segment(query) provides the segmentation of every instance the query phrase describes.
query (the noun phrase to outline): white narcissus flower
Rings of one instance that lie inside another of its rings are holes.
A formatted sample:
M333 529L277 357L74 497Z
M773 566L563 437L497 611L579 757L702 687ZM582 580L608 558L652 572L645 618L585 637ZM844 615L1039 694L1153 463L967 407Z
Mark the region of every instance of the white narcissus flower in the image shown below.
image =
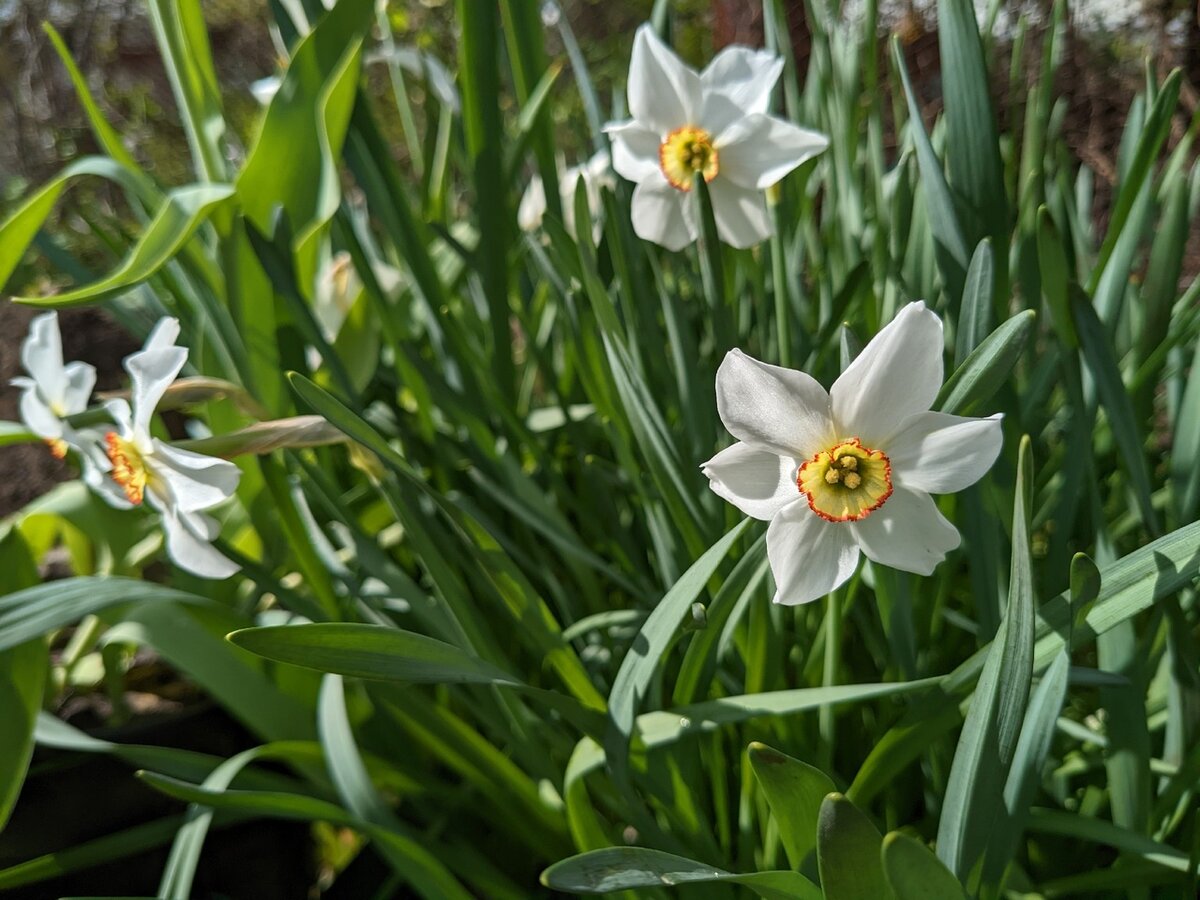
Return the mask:
M763 191L828 146L827 137L768 114L770 95L784 64L775 54L734 45L721 51L701 74L684 64L654 33L650 25L642 25L635 36L627 88L631 120L608 124L605 129L612 139L613 166L618 174L637 184L632 201L632 220L637 235L676 251L697 240L701 229L691 197L694 173L700 172L707 183L720 240L738 248L750 247L770 236L771 228Z
M974 419L929 411L943 383L943 344L942 321L921 302L909 303L868 344L827 392L808 374L763 363L735 350L727 354L717 373L716 388L719 416L738 441L701 466L713 491L751 517L771 521L767 533L768 556L777 586L776 603L801 604L825 595L852 577L861 552L876 563L927 576L961 540L958 531L939 511L930 495L959 492L982 477L997 458L1002 442L1001 415Z
M143 350L129 356L124 365L131 378L131 404L122 399L109 402L108 409L120 431L109 431L105 437L113 482L120 488L128 504L139 505L146 501L161 515L167 553L179 567L206 578L226 578L240 568L210 545L219 532L218 522L203 512L229 499L237 487L241 470L228 461L184 450L152 437L149 425L162 395L173 382L187 360L188 349L174 345L180 329L177 319L163 318L150 335Z
M566 169L559 180L559 189L564 225L570 236L575 237L575 196L579 179L583 180L593 223L592 236L594 242L599 242L602 232L602 217L603 210L602 189L616 187L609 154L602 151L594 154L586 163ZM535 175L523 195L517 213L519 227L525 231L534 231L540 226L547 207L544 185L540 176Z
M21 347L21 363L30 376L13 378L11 384L22 389L19 406L22 419L31 432L46 442L56 457L63 459L70 447L82 452L87 435L76 431L64 420L68 417L85 411L96 380L96 370L88 363L74 362L64 365L61 337L56 311L37 316L31 321L28 335Z

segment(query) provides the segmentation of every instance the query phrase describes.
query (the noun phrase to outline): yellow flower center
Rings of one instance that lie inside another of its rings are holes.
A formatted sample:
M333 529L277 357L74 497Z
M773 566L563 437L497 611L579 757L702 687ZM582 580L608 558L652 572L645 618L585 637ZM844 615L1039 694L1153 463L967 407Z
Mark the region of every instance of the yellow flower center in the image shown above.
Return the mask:
M107 453L113 467L110 474L116 483L122 487L128 500L136 506L142 503L148 478L147 469L142 455L133 443L122 438L114 432L108 432L105 437Z
M813 512L830 522L860 521L882 506L892 493L891 468L889 459L883 452L864 447L858 438L850 438L825 451L819 452L800 467L797 479L797 485L801 493L805 495Z
M660 145L659 154L661 170L670 184L679 190L688 191L692 190L694 173L700 172L706 182L711 182L719 172L717 149L713 146L712 138L706 130L692 126L684 126L671 132Z

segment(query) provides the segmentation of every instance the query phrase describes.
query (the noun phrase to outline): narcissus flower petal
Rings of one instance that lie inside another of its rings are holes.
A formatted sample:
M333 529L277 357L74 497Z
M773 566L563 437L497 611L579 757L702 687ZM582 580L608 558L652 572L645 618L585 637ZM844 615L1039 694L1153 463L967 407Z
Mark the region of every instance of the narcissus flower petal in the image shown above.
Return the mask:
M850 578L856 567L860 551L852 533L844 527L831 526L814 514L802 503L794 503L783 508L772 520L767 532L768 557L777 588L775 602L790 605L806 603L824 596Z
M837 380L830 390L834 420L845 435L853 435L872 447L881 447L912 416L929 409L940 390L943 376L943 334L941 320L920 301L906 305L869 343Z
M1001 414L985 418L962 417L936 412L925 412L912 417L889 443L894 475L899 484L933 494L955 493L978 481L991 467L1002 446Z
M875 513L859 521L847 524L866 556L876 562L900 570L929 576L950 551L958 547L961 539L957 529L942 515L929 495L920 491L896 487L887 502Z
M747 515L760 520L769 520L787 504L800 501L796 486L797 462L789 457L782 457L768 450L759 449L739 441L720 452L702 466L704 473L709 479L712 490Z
M798 166L822 152L828 147L828 138L817 132L800 127L777 117L761 114L753 114L740 119L732 125L718 138L717 145L720 153L722 173L732 182L745 188L762 190L774 184Z
M763 363L736 349L727 354L716 374L716 389L718 412L725 427L737 438L759 448L784 456L805 459L818 452L833 436L828 393L812 378L804 373Z

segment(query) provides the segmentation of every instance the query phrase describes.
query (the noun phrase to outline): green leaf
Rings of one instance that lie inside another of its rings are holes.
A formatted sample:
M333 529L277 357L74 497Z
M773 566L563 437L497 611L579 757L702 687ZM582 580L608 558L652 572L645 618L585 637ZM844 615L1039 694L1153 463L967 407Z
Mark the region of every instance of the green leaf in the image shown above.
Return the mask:
M997 242L997 250L1004 259L1009 232L1007 198L986 58L978 29L974 4L969 0L942 0L937 4L939 47L943 71L952 74L943 80L946 130L946 156L951 182L968 214L959 217L972 244L988 234Z
M252 732L268 740L310 739L314 733L310 707L300 699L280 689L265 672L261 660L223 640L221 636L245 623L245 618L224 607L210 602L190 604L144 602L122 610L120 616L109 620L110 627L102 639L105 643L122 642L152 647L167 661L202 687L231 715Z
M743 875L731 873L711 865L652 849L633 847L613 847L583 853L555 863L542 873L541 881L545 886L561 891L588 894L643 888L659 888L698 883L729 883L745 885L761 897L776 900L819 900L822 891L798 873L785 871L761 872Z
M985 237L977 246L970 262L956 326L955 355L955 367L961 367L973 352L988 336L994 308L993 299L995 287L995 263L991 240Z
M1027 505L1032 483L1030 440L1023 438L1019 458L1013 515L1013 544L1008 607L996 637L991 646L961 733L948 780L938 831L937 856L964 881L986 850L994 818L1002 806L1002 790L1025 711L1033 668L1034 603L1028 529Z
M608 698L609 726L604 739L610 765L622 771L638 708L647 688L685 617L736 541L745 530L750 520L745 519L719 540L679 578L647 618L623 660Z
M1125 684L1099 687L1100 701L1106 713L1105 732L1108 737L1104 758L1111 815L1114 824L1138 832L1144 832L1150 827L1151 773L1150 769L1151 737L1147 723L1146 695L1141 646L1132 622L1126 620L1097 638L1097 656L1100 670L1124 676Z
M1178 872L1188 872L1191 868L1188 854L1140 834L1117 826L1103 820L1064 811L1040 808L1033 808L1028 829L1039 833L1059 835L1089 842L1105 844L1139 859L1149 861Z
M85 576L54 581L21 590L0 598L0 650L5 650L50 633L89 615L119 604L140 601L195 603L207 602L200 597L150 582L129 578L98 576Z
M292 793L261 791L212 790L149 772L140 772L139 777L151 787L175 798L221 810L230 810L262 816L305 821L323 821L346 826L365 833L391 850L407 857L406 878L423 897L472 900L472 896L427 847L407 837L375 826L347 813L339 806L324 800Z
M923 843L903 833L891 832L882 839L882 865L888 882L898 900L965 900L966 895L961 885L954 876Z
M87 176L101 177L118 184L133 196L138 196L138 182L129 170L110 159L102 157L82 157L65 167L52 179L35 192L12 212L0 225L0 289L6 285L53 209L59 197L76 179Z
M266 658L321 671L368 679L417 683L473 683L517 686L523 683L492 665L450 644L412 632L377 625L334 623L319 623L249 628L230 633L227 639L236 645Z
M892 45L893 62L900 76L909 111L908 127L914 144L928 211L929 225L935 247L935 256L939 270L951 296L961 296L970 255L969 246L954 206L953 198L940 162L923 127L920 107L915 96L898 39L893 36Z
M172 259L207 219L231 200L234 192L232 186L220 184L198 184L177 189L167 194L152 220L120 265L107 276L84 286L46 297L13 297L18 302L45 307L60 308L103 300L123 292L152 277ZM0 228L0 241L13 220Z
M1181 86L1182 72L1176 68L1169 75L1157 93L1138 137L1135 154L1122 178L1121 187L1110 218L1108 229L1087 286L1088 294L1094 294L1117 242L1123 233L1131 211L1146 179L1150 175L1163 143L1169 135Z
M282 206L295 233L296 277L301 285L311 285L317 270L317 239L336 213L342 196L338 163L358 88L361 43L373 20L374 4L367 0L340 0L294 49L292 58L269 105L256 140L237 179L237 192L244 213L261 232L270 233L276 208Z
M828 776L816 768L758 742L752 742L748 749L750 764L771 809L792 867L797 870L816 845L819 814L825 797L834 792L835 786Z
M1078 338L1070 311L1069 300L1073 281L1070 274L1062 240L1047 208L1039 207L1037 223L1037 243L1042 289L1055 331L1059 339L1066 348L1078 347Z
M1173 443L1170 461L1170 476L1172 488L1172 499L1180 521L1192 521L1200 509L1200 340L1193 351L1190 369L1180 402L1173 437Z
M1153 505L1149 473L1143 447L1143 438L1138 427L1130 396L1124 385L1115 353L1107 332L1088 299L1080 293L1073 293L1070 302L1071 312L1084 357L1095 381L1098 394L1107 414L1111 430L1136 498L1144 527L1153 537L1161 533L1158 517Z
M21 791L34 746L34 728L41 705L49 663L47 642L39 636L24 642L12 643L0 652L0 720L5 724L0 730L0 832L4 828ZM37 569L26 545L17 532L9 531L0 541L0 572L4 572L2 589L7 591L39 582Z
M1033 672L1033 652L1036 604L1032 553L1030 545L1030 505L1033 495L1034 477L1030 439L1025 435L1020 443L1013 515L1012 541L1006 621L1004 655L997 709L998 749L1001 764L1006 767L1010 765L1020 732L1030 691Z
M891 900L894 896L885 876L882 861L882 838L870 819L840 793L831 793L824 800L819 811L817 838L818 867L825 900Z
M16 422L0 421L0 447L17 444L37 442L41 439L36 435L29 431L23 423Z
M503 165L506 133L501 116L501 82L498 63L499 17L496 3L458 0L456 9L461 31L458 47L463 120L468 161L474 188L474 202L480 234L485 236L477 248L479 271L489 311L488 319L492 336L490 357L501 396L512 397L515 390L510 326L508 253L515 223L508 207ZM551 183L544 186L548 195L555 189Z
M995 826L988 848L984 872L984 883L995 883L999 881L1018 847L1031 804L1041 781L1042 772L1055 735L1055 724L1063 705L1067 691L1070 657L1064 650L1055 658L1031 696L1004 790L1005 818Z
M1034 310L1026 310L1016 314L1001 325L979 344L944 384L935 405L940 411L962 415L977 409L992 397L1006 381L1024 350L1033 332L1036 316Z
M142 824L33 858L0 870L0 891L35 883L103 864L109 864L163 845L169 842L183 821L183 816L169 816Z
M216 182L225 180L227 168L223 150L223 139L226 128L220 102L221 96L199 0L149 0L147 6L168 78L171 84L192 155L198 181Z

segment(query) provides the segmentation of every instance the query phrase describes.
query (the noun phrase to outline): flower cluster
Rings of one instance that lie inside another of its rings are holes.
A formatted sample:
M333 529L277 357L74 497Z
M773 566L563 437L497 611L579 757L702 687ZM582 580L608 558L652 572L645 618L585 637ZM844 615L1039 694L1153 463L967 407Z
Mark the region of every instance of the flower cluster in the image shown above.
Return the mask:
M95 368L83 362L64 363L57 314L53 312L36 317L22 348L22 362L29 376L12 380L21 389L20 412L29 431L46 441L60 459L73 449L79 459L85 482L114 507L123 508L147 504L160 515L168 555L181 568L206 578L226 578L240 568L212 546L220 525L205 513L233 496L241 471L231 462L182 449L151 435L150 424L158 404L187 361L188 349L176 345L180 323L171 317L160 320L142 350L124 360L131 380L131 400L111 400L103 405L115 428L74 427L69 419L86 411L95 381Z

